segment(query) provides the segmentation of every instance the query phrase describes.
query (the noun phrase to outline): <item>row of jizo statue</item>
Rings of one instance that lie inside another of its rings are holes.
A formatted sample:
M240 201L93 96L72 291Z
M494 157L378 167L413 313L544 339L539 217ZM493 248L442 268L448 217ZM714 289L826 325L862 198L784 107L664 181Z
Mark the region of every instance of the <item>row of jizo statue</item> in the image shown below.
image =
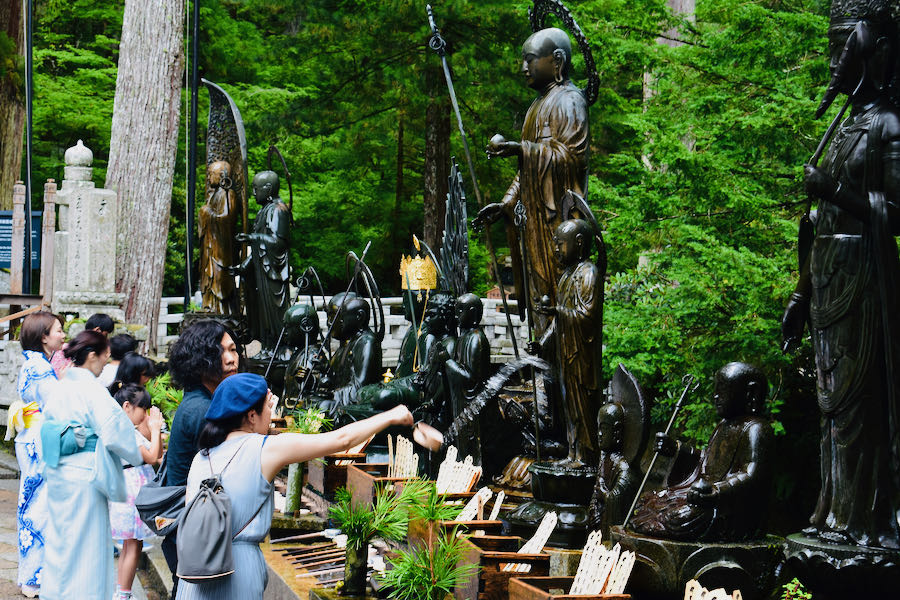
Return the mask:
M673 458L664 489L644 493L630 517L629 529L645 536L715 543L759 538L774 470L772 428L764 412L769 384L760 369L736 361L715 373L714 404L720 420L705 449L697 451L661 433L644 452L649 422L615 397L604 398L601 371L603 297L607 255L600 228L587 203L590 96L570 81L572 44L565 30L538 28L522 47L521 71L537 96L527 111L519 142L495 135L485 151L492 157L516 159L520 169L501 202L483 207L471 224L478 230L500 220L508 232L520 316L528 314L533 342L526 349L549 364L545 369L525 360L502 373L508 379L518 368L523 382L535 368L534 402L504 412L521 447L569 471L594 470L597 475L589 510L592 526L607 527L623 522L643 479L640 459L655 452ZM900 7L888 0L834 0L829 31L832 79L819 111L822 115L838 95L847 96L847 113L841 115L819 165L806 165L805 188L816 208L801 220L799 241L800 278L783 317L783 348L787 353L799 344L808 325L816 358L818 400L822 415L820 496L809 526L802 534L800 563L814 555L838 571L843 567L830 559L838 546L891 552L900 548L900 337L897 304L900 293L900 264L894 237L900 229ZM404 402L439 428L457 433L462 452L482 459L478 428L490 426L482 416L499 402L487 338L481 330L482 301L452 281L453 261L467 261L467 255L426 251L401 272L406 314L410 324L392 380L383 382L382 330L369 328L370 315L382 310L368 269L357 269L352 292L334 296L329 305L329 336L340 343L331 356L310 303L289 306L288 245L290 210L278 197L278 175L266 170L253 178L253 195L261 208L251 231L234 235L239 193L229 173L241 170L233 163L209 160L207 204L201 209L205 306L226 315L237 310L233 274L241 274L250 333L263 344L262 358L288 359L285 397L315 402L333 413L356 417ZM447 224L465 232L465 198L451 195L447 202L462 202L462 221ZM534 2L546 12L561 10L559 2ZM232 240L251 249L238 261ZM286 333L286 352L276 347L283 326ZM583 34L575 27L574 33L584 53Z

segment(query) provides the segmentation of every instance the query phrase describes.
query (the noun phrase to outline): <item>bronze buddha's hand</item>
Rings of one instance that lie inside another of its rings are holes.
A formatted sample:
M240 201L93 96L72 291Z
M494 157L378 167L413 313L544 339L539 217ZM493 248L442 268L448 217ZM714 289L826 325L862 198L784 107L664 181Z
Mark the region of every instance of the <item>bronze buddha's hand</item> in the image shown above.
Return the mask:
M782 352L786 354L795 350L799 345L801 341L806 320L808 316L808 310L809 302L807 298L796 293L791 295L783 316L781 325L783 342L782 343Z
M657 432L655 440L655 450L660 454L667 457L671 457L675 455L677 451L677 442L670 436L663 432Z
M473 228L480 229L486 225L491 224L499 220L503 213L503 205L500 203L491 203L481 208L472 223Z
M707 481L701 478L694 482L688 492L687 498L690 503L702 506L708 506L714 504L717 498L718 493L714 487Z
M804 168L804 177L805 189L808 195L830 202L833 198L837 187L837 184L831 176L823 170L808 164Z
M532 306L534 311L538 313L550 316L555 316L558 314L558 310L557 306L553 305L549 296L545 295L539 299L535 298Z
M488 158L500 157L519 156L521 152L521 145L519 142L507 141L501 136L495 135L487 146L486 151Z

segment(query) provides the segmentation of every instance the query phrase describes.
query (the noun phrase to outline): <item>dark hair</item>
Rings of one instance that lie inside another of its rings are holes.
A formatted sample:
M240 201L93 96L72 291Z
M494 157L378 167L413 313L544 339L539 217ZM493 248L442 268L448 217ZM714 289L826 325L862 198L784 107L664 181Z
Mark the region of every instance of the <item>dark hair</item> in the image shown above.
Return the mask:
M97 313L90 316L85 324L85 330L92 330L97 328L102 332L109 334L114 330L115 324L112 318L108 315L104 313Z
M87 330L81 332L70 342L63 352L65 357L73 361L76 366L80 366L84 364L89 354L93 352L99 355L106 351L108 347L108 339L102 334L92 330Z
M205 427L201 432L198 439L198 445L201 451L207 454L211 448L215 447L222 443L231 432L240 428L243 424L247 412L219 420L207 420ZM250 408L255 412L261 414L268 394L263 394L259 401Z
M244 352L234 333L221 322L211 319L204 319L194 323L184 330L168 352L169 368L173 381L184 389L200 387L204 376L219 380L222 376L222 339L227 332L236 345L239 356Z
M41 311L27 315L22 323L19 334L19 340L23 350L39 352L43 352L43 336L48 335L53 325L54 320L63 323L58 316L47 311Z
M141 355L133 352L128 352L122 359L118 367L114 381L109 387L110 394L115 394L121 388L129 384L136 384L140 385L140 380L141 376L154 377L154 367L152 361Z
M109 343L111 354L111 359L114 360L121 361L127 353L136 351L139 342L132 336L128 334L119 334L109 338Z
M114 394L114 398L122 407L126 401L138 408L149 409L152 405L151 397L147 391L142 386L132 383L123 386Z

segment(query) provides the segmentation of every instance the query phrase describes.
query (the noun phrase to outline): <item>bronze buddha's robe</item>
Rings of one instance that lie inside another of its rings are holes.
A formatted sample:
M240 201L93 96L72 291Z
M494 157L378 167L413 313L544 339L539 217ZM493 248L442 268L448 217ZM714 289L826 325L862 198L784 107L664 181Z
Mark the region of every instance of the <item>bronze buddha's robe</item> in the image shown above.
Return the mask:
M597 415L602 400L600 392L601 382L603 285L602 275L596 265L586 260L565 270L559 279L558 288L557 312L553 325L561 362L560 368L563 385L567 436L571 455L575 449L576 458L589 465L596 463Z
M609 535L610 526L619 525L623 522L641 482L641 475L639 471L631 466L620 452L602 452L598 463L598 475L589 506L589 522L592 530L600 529L605 537Z
M233 190L217 186L211 189L206 202L198 211L198 225L200 240L200 286L203 308L218 314L233 314L236 310L236 303L234 277L224 269L234 264L234 238L238 212L237 199Z
M531 297L549 296L552 304L556 304L556 286L561 270L554 257L552 243L554 232L563 219L582 217L577 211L569 215L563 215L559 203L566 192L570 189L582 196L586 195L588 178L589 131L588 106L583 93L567 80L561 84L553 85L546 94L535 99L527 111L522 131L521 153L518 173L502 200L508 220L507 230L512 258L517 297L520 301L520 315L523 308L522 266L516 227L513 223L515 203L521 198L527 217L524 240L528 255L528 269ZM536 334L540 337L548 324L548 318L535 313Z
M453 357L443 365L450 399L449 415L446 422L451 423L480 390L483 383L490 373L490 344L481 327L477 326L463 331L457 340ZM472 455L475 464L481 464L480 430L477 418L473 423L470 431L465 435L460 435L458 441L460 456Z
M849 118L838 130L820 167L842 185L868 199L868 213L861 218L831 203L820 201L816 219L816 234L809 259L811 332L816 361L818 401L822 414L821 441L821 463L822 485L817 506L810 522L821 532L833 532L856 544L900 548L900 537L896 516L900 506L897 483L900 472L900 315L900 266L894 237L898 232L897 213L900 202L900 115L882 101Z
M261 342L263 351L273 351L283 324L283 318L290 302L289 291L289 273L288 256L290 229L290 216L288 207L278 198L261 207L256 217L249 243L252 249L252 274L248 274L249 284L256 286L247 292L248 314L253 336Z
M334 390L334 398L339 405L346 405L355 403L360 389L364 386L378 381L382 372L382 349L376 334L367 327L357 333L334 353L331 362L332 375L331 380Z

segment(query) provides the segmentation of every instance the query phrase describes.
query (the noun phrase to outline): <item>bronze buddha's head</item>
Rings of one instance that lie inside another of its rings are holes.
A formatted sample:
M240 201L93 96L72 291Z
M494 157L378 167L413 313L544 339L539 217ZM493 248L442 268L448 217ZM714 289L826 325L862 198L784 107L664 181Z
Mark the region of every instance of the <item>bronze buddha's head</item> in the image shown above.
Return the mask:
M320 330L318 316L314 308L310 304L302 303L298 303L288 308L284 316L284 325L287 337L288 343L295 346L299 346L305 343L313 343L317 337Z
M254 197L259 205L263 205L270 202L278 196L279 188L279 179L277 174L273 171L260 171L254 177L252 183L252 189Z
M365 328L369 322L370 311L368 302L364 298L354 297L348 299L345 303L343 309L338 317L334 329L334 334L336 338L346 340L351 338Z
M587 222L581 219L572 219L563 222L558 226L553 238L554 246L554 253L557 260L562 266L569 266L587 258L590 254L591 248L591 229Z
M619 450L623 449L624 437L624 411L622 407L619 403L612 402L602 405L598 411L597 422L598 426L597 433L597 446L599 451L604 452Z
M480 323L483 312L483 305L482 300L476 295L469 292L458 297L456 301L455 313L458 326L464 329L470 329L475 327Z
M728 419L751 414L759 414L763 411L766 397L768 393L768 383L764 374L757 368L746 363L738 362L732 362L721 368L716 374L713 400L719 417L724 419Z
M536 32L527 39L522 48L522 65L521 70L528 86L540 92L544 91L552 82L561 83L567 79L571 61L571 42L565 31L557 28L547 28Z

